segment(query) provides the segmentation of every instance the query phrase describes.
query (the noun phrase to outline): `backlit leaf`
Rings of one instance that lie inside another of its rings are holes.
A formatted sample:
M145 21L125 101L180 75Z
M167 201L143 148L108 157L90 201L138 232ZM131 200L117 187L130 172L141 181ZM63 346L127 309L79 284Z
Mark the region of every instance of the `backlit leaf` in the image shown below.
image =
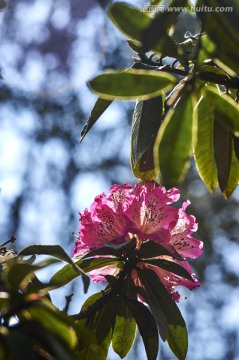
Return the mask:
M96 77L89 82L91 89L95 92L101 95L102 98L110 100L115 98L122 99L135 99L139 98L144 99L148 99L162 94L162 92L167 90L173 85L175 81L174 77L166 73L146 70L130 69L125 70L127 71L115 71L107 72Z
M153 143L141 156L135 166L131 156L131 165L133 173L135 177L140 179L142 183L143 182L144 182L156 179L157 175L155 169L154 162Z
M214 107L212 103L208 98L204 96L200 101L197 107L197 120L198 122L197 127L196 140L196 144L194 148L194 155L197 168L200 176L207 187L212 192L216 189L218 185L217 172L215 160L214 155Z
M231 167L229 175L228 183L223 192L223 195L227 198L230 196L235 189L239 182L239 161L235 154L235 150L232 146L232 148ZM237 141L239 139L237 138L236 138ZM234 139L235 140L235 136Z
M41 255L48 255L53 256L59 259L67 262L72 265L72 266L79 274L83 276L84 290L86 292L87 292L89 285L89 277L82 270L82 269L75 265L75 264L62 247L58 245L32 245L22 250L19 254L20 256L23 255L25 256L34 254Z
M112 339L112 345L115 352L122 358L126 356L130 350L133 344L135 338L136 332L136 323L131 311L125 298L121 296L116 298L116 316L114 329Z
M166 9L166 5L162 5L165 7L165 11L158 12L152 20L148 27L145 30L142 35L143 51L148 52L146 51L152 50L156 51L160 53L164 56L169 56L177 58L178 55L177 46L173 40L168 34L170 29L172 25L174 25L176 19L179 13L174 11L169 13ZM185 6L188 2L185 0L172 0L170 6Z
M109 17L118 28L121 31L129 37L136 40L140 41L143 30L150 24L151 18L143 12L136 8L124 3L116 3L111 5L109 9Z
M31 265L31 264L15 262L12 263L8 263L7 266L6 270L3 275L4 277L4 281L6 281L8 285L9 286L14 290L21 288L23 289L28 284L32 277L34 277L34 272L38 270L42 269L48 266L57 262L59 261L55 259L48 259L41 262L36 265Z
M79 272L78 272L69 264L67 264L61 269L52 276L48 285L51 286L60 287L70 282L79 276L80 276ZM77 265L86 272L100 268L106 266L114 264L116 265L119 264L119 261L115 259L111 258L97 258L93 259L85 259L76 261L76 265Z
M220 115L219 122L220 120L222 124L227 127L232 131L234 131L239 132L239 107L237 103L229 96L224 93L219 94L218 89L216 88L211 86L207 86L205 90L205 93L212 105Z
M209 11L201 11L197 12L197 15L203 23L203 29L212 40L215 45L214 51L211 54L211 58L216 57L230 67L235 71L238 72L239 68L239 34L238 30L239 8L237 0L232 0L229 2L225 0L208 0L206 5L210 8L215 9L218 7L226 9L229 4L231 10L223 11L224 12L216 11L211 12ZM197 4L198 8L206 4L203 0L199 0Z
M194 104L194 97L186 92L179 101L174 109L170 109L165 118L160 128L155 142L154 151L156 169L160 172L161 182L165 187L171 187L177 185L182 180L187 169L192 151L194 135L196 128L196 122L193 116Z
M24 316L29 319L29 318L40 323L44 327L57 337L62 342L68 347L73 349L76 346L77 340L75 332L71 326L69 326L69 320L65 314L59 312L46 300L44 300L44 305L43 303L35 305L30 306L24 310Z
M109 100L103 99L100 97L99 97L96 102L91 112L90 116L88 120L84 126L81 132L81 137L80 141L84 140L83 139L89 131L99 118L109 106L112 102L114 100Z

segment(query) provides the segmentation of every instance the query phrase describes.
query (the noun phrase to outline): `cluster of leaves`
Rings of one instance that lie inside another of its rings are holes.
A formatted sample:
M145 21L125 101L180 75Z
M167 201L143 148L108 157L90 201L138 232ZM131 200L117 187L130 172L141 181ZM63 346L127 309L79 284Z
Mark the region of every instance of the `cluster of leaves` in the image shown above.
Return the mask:
M74 323L64 311L60 311L52 304L49 293L49 291L57 287L41 283L35 272L63 260L72 264L72 261L61 247L57 246L32 246L23 250L20 254L16 255L12 252L7 250L2 245L1 250L0 287L1 287L0 296L0 360L13 360L26 358L30 360L48 359L70 360L77 359L77 349L78 339L77 332L74 328ZM36 259L35 254L51 255L52 257L42 261L37 264L33 264ZM89 278L79 269L73 264L77 272L83 275L83 279L85 286L86 291L89 284Z
M167 341L172 351L178 359L185 359L187 351L188 342L186 325L176 304L153 270L147 268L147 264L166 270L189 280L193 280L188 272L181 266L169 260L156 258L163 255L173 259L184 260L177 254L171 254L162 246L152 241L141 244L140 249L136 250L136 238L119 246L109 242L105 247L87 253L74 263L84 271L87 272L114 264L120 270L117 276L104 275L108 283L105 290L90 297L84 304L80 313L72 316L81 335L80 348L80 354L84 360L89 358L106 359L109 347L111 343L114 350L121 358L125 357L130 350L135 339L136 324L143 341L148 359L156 359L158 352L158 331L163 341ZM56 273L50 281L50 286L58 286L70 282L79 275L69 263ZM141 285L137 287L132 279L132 271L136 272Z
M193 280L190 275L183 267L169 260L155 258L163 255L173 259L184 260L177 254L172 254L159 244L150 241L143 244L140 249L136 250L136 238L122 245L109 244L102 248L90 252L73 262L60 246L51 246L33 245L23 250L16 256L11 252L2 247L0 282L1 286L0 299L0 312L1 316L0 335L0 359L15 360L26 356L30 359L53 359L66 360L95 358L104 360L107 356L109 347L111 343L115 352L123 359L129 352L135 339L137 326L143 340L148 360L153 360L157 358L158 350L158 332L162 339L168 343L172 351L178 359L185 359L187 351L188 342L186 325L176 304L153 270L138 265L149 264L169 271L187 279ZM86 300L79 314L69 316L66 312L58 310L51 302L49 291L56 289L68 283L79 276L83 278L85 293L89 285L89 277L84 273L113 264L120 269L118 276L104 275L108 283L104 291L93 295ZM54 274L48 283L42 283L36 276L35 272L61 260L69 263ZM134 269L137 273L141 286L136 286L131 276ZM51 257L34 265L37 255L50 255Z
M137 100L132 120L131 143L131 164L134 175L144 181L159 177L161 183L167 187L178 185L185 176L192 154L199 173L207 188L212 192L219 186L225 197L229 197L239 182L239 118L238 98L239 80L237 75L238 69L239 45L237 25L239 18L239 7L237 1L230 1L231 11L219 12L213 10L209 12L200 11L196 13L202 24L202 33L193 35L188 32L185 34L186 40L177 44L173 39L173 32L177 30L175 26L179 11L168 11L164 5L164 11L156 13L144 12L125 3L114 3L109 10L109 17L122 33L128 37L128 44L138 56L131 68L117 71L109 71L96 77L89 82L91 89L100 95L82 132L82 139L114 99ZM210 0L207 4L210 9L228 8L226 0ZM173 0L168 3L170 7L189 7L188 1ZM202 8L203 2L198 0L196 4L197 8ZM151 1L151 5L160 5L163 1Z

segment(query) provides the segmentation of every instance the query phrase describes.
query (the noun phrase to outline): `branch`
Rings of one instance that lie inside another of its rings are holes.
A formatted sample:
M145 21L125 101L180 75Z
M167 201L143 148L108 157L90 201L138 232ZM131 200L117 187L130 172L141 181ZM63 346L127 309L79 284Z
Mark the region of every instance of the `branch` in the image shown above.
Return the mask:
M133 59L137 61L133 66L134 68L143 69L162 71L176 75L186 77L193 74L185 70L175 68L169 64L162 65L161 60L160 62L154 61L146 56L145 54L138 54L141 59ZM230 88L239 90L239 77L232 77L228 75L224 75L216 74L213 72L206 71L204 72L199 72L197 69L194 74L194 78L207 82L209 82L220 85L224 85L226 88Z

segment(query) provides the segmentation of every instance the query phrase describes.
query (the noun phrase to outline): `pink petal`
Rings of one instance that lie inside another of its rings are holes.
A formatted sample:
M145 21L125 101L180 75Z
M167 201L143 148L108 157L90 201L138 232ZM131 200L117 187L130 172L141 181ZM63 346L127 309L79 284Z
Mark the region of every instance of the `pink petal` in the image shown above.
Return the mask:
M171 239L169 242L181 256L191 258L197 258L202 254L203 250L203 243L197 239L192 237L191 233L197 230L197 225L195 221L195 217L191 215L186 214L185 210L190 203L189 201L182 203L182 207L179 211L179 217L177 222L175 226L171 232Z
M89 274L92 280L97 283L100 282L105 282L106 280L104 276L105 275L116 275L119 271L119 269L114 265L108 265L110 266L105 266L99 269L93 270L89 272Z

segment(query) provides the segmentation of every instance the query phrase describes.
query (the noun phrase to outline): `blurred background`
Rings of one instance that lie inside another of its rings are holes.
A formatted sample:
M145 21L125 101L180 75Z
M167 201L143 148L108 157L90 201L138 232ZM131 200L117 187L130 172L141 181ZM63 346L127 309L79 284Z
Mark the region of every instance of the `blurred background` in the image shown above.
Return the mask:
M134 107L134 102L114 102L80 144L80 133L89 116L97 97L88 90L87 81L105 69L115 69L131 66L133 54L127 46L126 40L107 18L107 7L112 1L82 0L9 0L7 8L0 11L0 62L2 78L0 84L0 241L4 242L12 235L16 236L15 250L19 251L30 244L60 244L71 256L75 240L72 232L78 233L79 212L89 206L97 194L107 191L112 183L136 182L130 169L129 150L131 115ZM193 164L181 188L182 200L189 199L192 203L187 212L195 215L199 224L198 237L204 241L205 251L201 259L193 262L194 270L201 282L201 287L193 292L182 291L188 299L182 299L179 305L188 326L189 334L189 350L187 360L239 360L239 190L235 190L230 199L226 201L218 191L211 195L200 180ZM61 309L65 306L65 296L75 292L70 307L70 313L79 312L82 303L89 294L99 291L102 287L91 284L89 293L84 295L81 280L77 280L62 289L51 292L53 303ZM126 358L142 360L146 358L140 339ZM160 348L159 359L167 360L174 359L163 342ZM47 280L57 269L53 268L42 275ZM110 351L109 360L119 359L117 355ZM144 1L137 1L137 7L143 5ZM136 5L136 1L126 1Z

